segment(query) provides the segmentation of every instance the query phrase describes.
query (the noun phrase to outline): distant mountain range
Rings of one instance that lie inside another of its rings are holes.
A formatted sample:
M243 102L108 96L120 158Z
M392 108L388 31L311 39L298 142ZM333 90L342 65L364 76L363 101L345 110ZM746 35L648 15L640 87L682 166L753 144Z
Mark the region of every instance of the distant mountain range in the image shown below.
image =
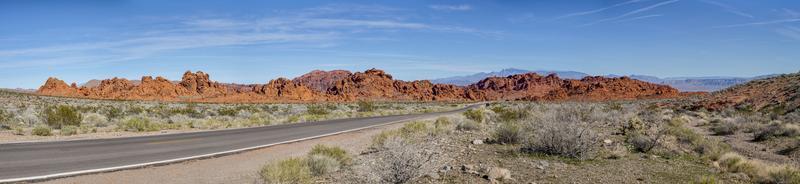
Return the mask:
M770 77L775 75L765 75L748 78L736 77L713 76L697 77L679 77L661 78L653 76L641 75L629 75L630 78L653 83L668 85L681 91L692 92L702 91L707 92L715 91L727 88L739 84L745 83L752 80ZM450 84L464 86L475 83L487 77L500 77L533 72L542 75L555 74L561 78L570 79L580 79L591 75L585 73L574 71L537 70L528 70L513 68L508 68L500 71L490 72L483 72L470 75L450 77L430 80L434 83L443 84ZM605 77L620 77L623 75L612 75L605 75Z
M461 86L466 86L477 82L488 77L503 77L511 75L521 74L534 72L538 74L543 75L555 74L561 78L566 79L580 79L590 75L585 73L572 71L561 71L539 70L533 71L521 69L512 68L508 68L500 71L490 72L489 73L483 72L470 75L450 77L431 80L432 83L445 84L451 84Z

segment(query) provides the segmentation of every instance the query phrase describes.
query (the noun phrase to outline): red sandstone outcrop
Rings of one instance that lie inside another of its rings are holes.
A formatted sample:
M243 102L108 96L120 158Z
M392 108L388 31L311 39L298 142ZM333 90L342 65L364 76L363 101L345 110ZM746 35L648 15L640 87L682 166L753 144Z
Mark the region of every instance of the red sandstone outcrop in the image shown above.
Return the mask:
M433 84L428 80L408 81L396 80L390 75L379 69L371 69L366 71L353 73L339 70L333 71L315 71L291 80L283 78L272 80L265 84L242 85L238 84L221 84L210 79L208 74L201 72L186 72L180 82L172 82L161 77L145 77L137 84L125 79L115 78L101 81L96 87L85 87L69 86L61 80L50 78L37 92L44 95L109 99L223 102L286 102L335 101L339 102L366 101L472 101L495 100L605 100L678 97L678 91L670 87L631 79L626 77L618 78L590 77L579 80L569 80L561 79L554 75L544 77L533 73L516 75L505 77L490 77L466 87L442 84Z
M328 89L336 84L340 80L350 77L353 74L349 71L343 70L335 70L329 71L315 70L310 72L299 77L293 79L292 81L302 84L310 88L321 92L325 92Z
M786 113L795 111L800 105L800 73L794 73L777 76L769 78L751 81L747 83L734 86L727 89L712 93L707 97L695 104L693 108L704 108L712 110L719 110L727 108L736 108L744 110L766 110L773 113Z
M678 97L679 91L668 86L649 83L624 77L618 78L592 77L587 77L580 80L562 79L553 74L544 77L533 73L513 75L506 77L490 77L480 81L467 87L471 97L475 100L588 100L592 101L605 100L633 99L652 98L659 98Z

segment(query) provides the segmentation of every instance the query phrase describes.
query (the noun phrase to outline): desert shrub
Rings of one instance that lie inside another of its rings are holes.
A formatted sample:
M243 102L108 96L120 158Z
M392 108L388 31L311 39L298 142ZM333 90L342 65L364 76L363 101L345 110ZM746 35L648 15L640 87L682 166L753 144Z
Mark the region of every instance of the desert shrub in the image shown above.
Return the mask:
M25 131L24 130L21 126L18 126L14 128L14 135L25 135Z
M795 137L800 135L800 128L796 125L790 124L786 124L774 123L763 127L759 129L754 132L754 141L763 141L778 137Z
M364 101L360 101L358 102L357 103L358 107L358 111L361 112L371 112L376 110L377 108L374 104L373 102Z
M387 140L392 137L395 137L399 135L399 131L389 130L385 130L387 131L382 131L382 132L372 137L372 148L382 148L386 141Z
M66 126L63 126L60 131L60 135L65 136L76 135L78 132L78 127L70 125Z
M451 120L449 118L445 117L439 117L441 118L437 118L434 123L434 132L438 134L439 133L446 132L452 124Z
M397 184L408 183L414 179L422 176L427 173L435 172L435 169L439 166L438 153L432 151L433 147L424 143L414 144L397 137L393 137L388 139L384 145L384 150L376 153L376 158L375 163L367 166L368 171L360 172L364 174L369 174L369 183L390 183Z
M716 135L730 135L735 134L735 133L739 128L734 122L728 121L724 121L717 123L713 124L711 128L709 129Z
M700 154L703 158L710 160L716 160L724 154L730 151L730 145L724 143L711 140L704 139L699 141L692 143L693 149L696 153Z
M648 153L649 152L657 146L658 146L661 136L659 135L652 137L642 134L636 133L634 133L627 136L627 140L628 142L636 151L644 153Z
M800 179L800 172L792 168L772 165L756 160L750 160L733 152L729 152L721 156L718 161L720 166L724 171L734 173L743 173L751 177L756 183L797 183Z
M13 117L11 113L8 112L4 109L0 109L0 125L4 125L5 124L9 121L10 121L12 117Z
M505 108L501 106L496 106L491 109L497 114L498 121L504 122L518 120L523 119L529 116L529 112L525 110L521 109L507 108Z
M540 128L535 134L522 148L523 152L536 153L542 153L580 159L584 159L590 157L595 152L597 145L597 137L595 133L587 127L582 126L574 122L550 122Z
M320 176L329 173L338 171L340 167L340 162L335 159L330 157L330 156L318 154L308 155L307 162L308 166L311 173L315 176Z
M340 164L345 165L349 164L352 160L352 159L347 153L345 150L339 147L331 146L319 145L315 145L312 149L308 154L311 155L323 155L334 159L340 163Z
M52 106L45 109L44 113L44 117L46 124L54 128L59 129L63 126L70 125L75 126L79 126L81 122L82 118L81 114L73 107L64 105L60 105L58 106Z
M516 123L510 122L505 122L494 131L493 136L495 142L502 144L514 144L519 143L522 139L522 132L520 128Z
M34 128L33 129L31 132L32 135L41 136L48 136L52 135L52 131L50 127L46 126L38 126Z
M108 118L100 114L94 113L89 113L84 116L81 124L84 125L90 125L98 127L103 127L107 126L108 120Z
M463 114L466 118L472 120L476 122L483 122L483 121L485 117L483 110L477 109L467 109Z
M237 108L229 108L223 107L218 109L217 110L217 114L221 116L235 116L239 113L239 109Z
M783 167L785 168L780 168L775 171L769 173L767 178L766 179L766 183L783 184L796 184L800 183L800 172L796 169L789 167Z
M108 107L106 111L105 112L105 116L107 117L107 121L111 121L111 120L119 118L123 116L124 114L124 113L121 109L111 106L113 107Z
M400 130L401 135L407 137L425 132L427 129L427 123L417 121L415 122L406 123Z
M463 131L472 131L479 130L480 128L480 124L474 121L470 120L463 120L465 121L460 121L456 126L456 130Z
M290 158L279 162L266 165L261 169L260 174L262 178L268 183L295 184L300 184L311 183L312 175L311 171L307 164L305 159L300 158Z
M325 115L330 113L329 110L329 109L322 105L308 105L307 108L306 112L309 114L316 115Z
M152 131L156 131L160 130L160 126L158 124L154 123L147 119L138 117L132 117L134 118L129 118L123 121L121 125L120 126L121 129L125 131L140 132Z

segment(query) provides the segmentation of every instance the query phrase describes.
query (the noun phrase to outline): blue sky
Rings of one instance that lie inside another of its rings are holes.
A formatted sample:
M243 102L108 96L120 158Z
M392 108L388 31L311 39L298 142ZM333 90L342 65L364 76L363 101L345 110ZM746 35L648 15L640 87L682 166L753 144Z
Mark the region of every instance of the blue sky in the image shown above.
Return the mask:
M242 83L264 83L276 77L294 77L315 69L365 70L373 67L383 69L403 80L428 79L510 68L572 70L595 74L641 74L665 77L688 76L752 76L764 74L798 72L800 65L800 1L774 0L588 0L580 1L543 0L531 1L514 0L438 1L290 1L119 1L47 1L0 0L0 88L36 88L51 75L73 83L116 76L135 79L145 75L163 76L177 80L185 70L202 70L212 75L212 80Z

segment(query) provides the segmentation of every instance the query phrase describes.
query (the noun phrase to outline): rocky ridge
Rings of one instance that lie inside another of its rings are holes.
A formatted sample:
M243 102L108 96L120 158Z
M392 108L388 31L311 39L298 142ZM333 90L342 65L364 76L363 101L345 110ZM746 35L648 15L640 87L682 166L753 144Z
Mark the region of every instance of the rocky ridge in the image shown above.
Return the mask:
M311 102L328 101L341 102L364 101L476 101L499 100L580 100L596 101L603 100L654 98L668 98L677 97L679 93L676 89L663 85L654 84L623 77L618 78L588 77L579 80L573 79L562 79L555 75L541 76L534 73L518 74L505 77L489 77L474 84L464 87L447 84L434 84L427 80L408 81L396 80L389 74L377 69L371 69L363 72L352 73L344 70L324 71L314 71L291 80L284 78L273 79L266 84L226 84L212 81L208 74L200 71L196 72L187 71L179 82L173 82L161 77L154 78L146 76L136 83L120 78L102 80L94 87L70 85L56 78L50 78L36 92L42 95L105 99L177 101L210 102Z

